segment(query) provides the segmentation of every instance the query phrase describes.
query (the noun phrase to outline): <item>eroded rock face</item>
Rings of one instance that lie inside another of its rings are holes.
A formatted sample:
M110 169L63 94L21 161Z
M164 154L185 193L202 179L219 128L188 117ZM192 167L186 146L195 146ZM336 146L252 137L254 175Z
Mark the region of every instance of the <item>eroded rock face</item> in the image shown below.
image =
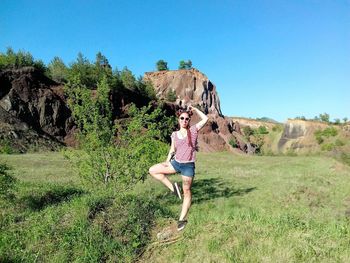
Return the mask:
M174 91L177 96L176 104L183 106L189 104L201 106L205 113L217 115L223 117L220 106L220 101L214 84L202 73L196 69L192 69L188 70L181 70L165 71L149 72L145 73L144 79L151 81L156 91L157 96L160 98L165 98L170 90Z
M26 152L29 150L57 150L64 145L52 137L46 134L38 133L34 129L30 128L28 124L13 116L6 111L0 106L0 141L2 144L6 144L11 147L12 151L21 153ZM0 145L0 148L4 147L4 145Z
M312 151L318 145L314 135L315 131L320 129L322 130L328 127L328 125L324 123L320 122L289 119L285 124L283 132L281 137L278 143L278 147L279 151L285 151L289 149L300 151Z
M41 73L31 67L15 70L6 70L0 72L0 107L20 122L25 123L33 131L41 135L51 138L60 142L63 142L66 135L72 129L73 123L70 112L64 100L59 93L63 93L63 87L58 86L58 84L46 77ZM15 131L17 125L12 128Z

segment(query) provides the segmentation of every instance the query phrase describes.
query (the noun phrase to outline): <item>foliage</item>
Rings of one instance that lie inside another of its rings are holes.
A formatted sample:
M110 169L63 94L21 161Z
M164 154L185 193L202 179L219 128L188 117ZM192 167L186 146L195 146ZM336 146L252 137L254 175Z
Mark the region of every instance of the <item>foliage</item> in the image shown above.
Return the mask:
M167 62L163 60L159 60L158 62L157 60L156 67L158 71L162 71L169 70L167 64Z
M74 119L78 126L79 130L78 138L80 146L80 151L68 151L67 155L73 163L81 176L98 187L107 184L108 181L112 182L114 187L121 189L125 187L132 187L134 183L145 178L149 167L160 160L166 153L167 145L158 139L164 139L163 128L168 122L154 122L161 114L160 110L155 110L154 113L147 113L150 107L139 110L134 106L130 108L131 119L125 123L119 123L113 124L109 95L111 90L105 77L97 86L96 94L92 95L90 91L82 84L80 78L75 78L67 83L66 90L68 97L68 103L72 111Z
M11 154L15 152L15 151L11 145L11 142L6 138L0 138L0 153L7 154Z
M112 68L107 58L100 52L99 51L96 55L95 61L94 66L95 64L94 73L95 74L97 80L100 80L105 76L111 77L112 75Z
M318 143L318 144L322 144L324 141L324 139L321 134L316 131L314 134L315 136L315 138Z
M277 124L272 127L272 131L277 132L279 132L283 131L283 125Z
M179 66L178 69L191 69L192 67L192 61L190 60L186 61L182 60L179 62Z
M261 134L268 134L269 133L266 127L267 126L259 126L257 130L256 129L256 133Z
M254 130L249 126L245 126L244 128L243 126L243 132L245 136L247 139L252 135L254 134Z
M121 72L120 71L120 76L123 86L128 89L131 90L135 91L137 88L136 79L135 77L130 70L126 67L125 66Z
M338 125L340 125L341 121L339 118L338 118L334 119L334 120L333 124Z
M264 156L234 156L226 152L219 152L208 154L198 154L197 169L198 177L192 189L194 204L190 212L190 219L180 242L165 247L151 238L152 233L160 231L174 222L179 211L179 201L160 184L151 179L142 184L138 184L136 190L120 198L115 198L115 193L107 191L96 193L83 191L67 163L58 153L42 154L9 155L5 156L8 163L17 163L25 172L17 171L17 165L13 172L21 183L16 191L21 201L28 201L2 209L0 217L0 262L175 262L192 262L194 258L210 262L259 262L263 258L270 262L346 262L350 255L349 248L349 208L344 200L348 194L350 185L348 167L339 164L331 158L319 156L274 157ZM47 175L41 171L47 169L48 160L52 177L48 180ZM344 154L344 161L350 163L350 154ZM64 183L60 180L63 175L68 180ZM62 175L58 176L55 170L62 170ZM203 232L203 227L214 230ZM34 170L32 163L39 164ZM31 164L23 167L23 163ZM35 176L35 180L27 181ZM196 246L197 250L190 249Z
M137 90L138 93L142 95L141 96L149 98L151 100L156 100L156 95L155 90L151 82L149 81L144 80L142 77L139 77L136 84Z
M151 228L157 217L170 215L167 211L161 207L159 203L146 196L127 195L117 198L110 192L99 193L83 192L79 189L68 185L58 186L47 184L33 185L27 184L22 187L22 199L20 205L12 204L0 219L1 232L0 237L0 262L7 262L102 262L134 262L136 258L143 250L145 246L150 240ZM40 202L44 202L43 206Z
M345 144L345 142L338 138L338 139L335 140L335 146L344 146Z
M67 81L68 75L68 69L66 65L64 63L62 59L56 56L53 59L48 65L48 75L54 80L59 83L64 83Z
M95 86L98 81L97 76L95 73L95 68L94 64L91 64L89 60L81 53L79 51L76 61L71 64L70 67L68 79L72 81L74 81L75 78L79 78L82 85L83 85L87 88L95 88Z
M7 199L12 198L12 192L15 185L16 180L13 176L9 174L10 167L3 163L0 163L0 199L2 198Z
M16 53L11 47L7 47L6 53L0 53L0 70L3 69L17 69L23 67L30 66L35 68L44 73L46 70L45 64L40 60L35 60L32 55L28 52L20 50Z
M344 153L344 151L341 155L341 161L350 166L350 153Z
M322 130L318 130L314 132L315 136L322 136L327 137L327 138L336 136L338 134L338 130L334 127L329 127Z
M229 143L233 148L237 148L238 146L236 138L231 138L229 142Z
M323 122L329 123L330 119L330 115L326 113L322 114L319 114L319 119Z
M175 102L177 98L176 92L172 89L171 89L167 92L166 96L166 100L171 102Z
M334 149L335 147L334 143L326 143L322 145L321 148L322 151L330 151Z

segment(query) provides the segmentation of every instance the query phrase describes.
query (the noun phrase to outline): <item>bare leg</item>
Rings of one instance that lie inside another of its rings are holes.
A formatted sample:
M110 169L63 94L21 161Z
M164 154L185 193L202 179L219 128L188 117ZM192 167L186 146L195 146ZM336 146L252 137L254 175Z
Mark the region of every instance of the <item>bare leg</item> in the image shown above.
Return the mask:
M174 191L173 185L172 184L170 180L165 175L169 174L173 174L177 172L175 170L170 163L165 162L163 163L157 164L152 166L149 170L149 172L152 176L153 177L161 182L168 188L172 191Z
M192 196L191 191L191 187L193 179L192 177L184 176L182 176L183 184L183 193L184 195L182 209L179 220L184 220L185 216L186 217L191 205Z

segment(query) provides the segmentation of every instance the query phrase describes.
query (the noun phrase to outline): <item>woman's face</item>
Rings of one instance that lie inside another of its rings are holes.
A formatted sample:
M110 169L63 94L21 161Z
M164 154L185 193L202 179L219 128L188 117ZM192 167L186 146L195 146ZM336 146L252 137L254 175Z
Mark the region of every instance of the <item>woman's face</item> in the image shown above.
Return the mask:
M189 124L190 120L190 118L188 114L189 113L184 112L186 113L182 113L179 117L179 123L180 127L185 128L187 128Z

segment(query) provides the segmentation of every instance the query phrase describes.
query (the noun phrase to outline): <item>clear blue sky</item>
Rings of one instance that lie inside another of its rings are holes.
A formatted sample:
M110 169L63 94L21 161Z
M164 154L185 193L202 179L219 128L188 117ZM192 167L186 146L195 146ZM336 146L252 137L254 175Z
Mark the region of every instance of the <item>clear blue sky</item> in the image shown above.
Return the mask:
M194 66L207 75L217 88L221 102L222 110L225 116L262 117L269 117L282 122L289 118L303 115L309 119L321 113L329 113L332 120L336 118L350 117L350 0L279 0L252 1L248 0L225 0L127 1L81 1L65 0L55 1L24 1L0 0L0 51L4 52L9 45L16 50L20 49L31 52L35 58L40 59L47 63L55 56L59 56L68 64L74 60L80 50L89 60L94 60L96 52L100 51L108 58L112 66L121 69L126 65L137 76L155 69L155 62L160 59L167 61L170 69L176 69L180 60L191 59Z

